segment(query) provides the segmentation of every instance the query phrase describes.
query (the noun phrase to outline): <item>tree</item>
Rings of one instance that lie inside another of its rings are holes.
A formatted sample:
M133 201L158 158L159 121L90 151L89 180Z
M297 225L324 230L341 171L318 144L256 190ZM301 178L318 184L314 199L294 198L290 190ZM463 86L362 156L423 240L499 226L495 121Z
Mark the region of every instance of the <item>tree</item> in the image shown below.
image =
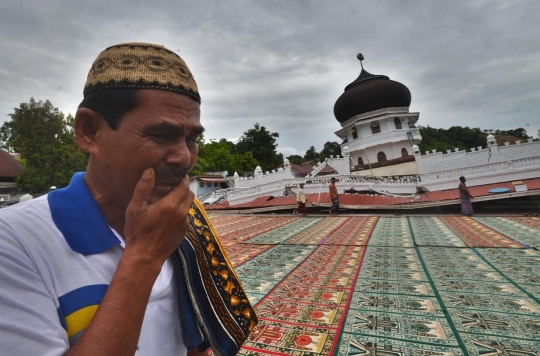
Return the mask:
M420 132L422 136L422 141L419 146L421 151L429 151L436 149L441 152L443 152L449 149L458 148L463 150L470 149L471 147L486 146L486 133L482 132L479 128L474 128L455 126L451 127L448 129L436 129L428 126L426 127L419 126Z
M74 118L69 114L67 118L48 101L36 101L32 97L29 103L21 103L19 108L14 108L14 113L10 114L11 120L4 123L0 130L1 137L12 148L21 155L21 162L25 168L17 178L17 183L22 187L35 193L43 192L52 186L66 186L75 172L85 170L88 160L87 156L78 146L75 138L73 126Z
M321 161L331 156L331 155L336 156L342 155L341 154L341 145L336 142L326 142L323 149L320 153L319 157Z
M241 153L236 153L236 148L234 143L223 138L218 141L211 140L207 143L202 135L198 139L199 153L197 162L190 175L200 175L206 172L216 172L227 171L231 174L236 171L239 175L243 175L245 171L252 171L260 164L253 156L251 152Z
M306 153L304 156L304 160L310 160L319 159L319 154L314 146L310 146L306 152Z
M256 123L253 128L246 131L244 133L240 138L236 146L238 153L244 154L251 152L253 156L259 163L263 171L266 171L274 169L283 163L283 154L277 153L276 149L277 145L276 140L280 135L276 132L270 132L263 126L258 123Z
M287 158L291 164L301 165L303 162L303 158L299 155L292 155L288 157Z

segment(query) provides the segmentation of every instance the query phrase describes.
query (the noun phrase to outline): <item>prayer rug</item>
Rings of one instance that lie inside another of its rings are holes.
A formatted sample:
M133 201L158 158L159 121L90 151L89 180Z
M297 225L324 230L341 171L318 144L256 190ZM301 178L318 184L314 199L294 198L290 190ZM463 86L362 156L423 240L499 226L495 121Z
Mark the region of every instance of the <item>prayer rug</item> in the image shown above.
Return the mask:
M285 241L283 243L292 244L300 244L317 245L330 234L337 229L346 221L350 218L336 217L334 218L326 218L321 220L315 224L306 229Z
M216 228L230 231L223 235L229 243L226 248L250 300L255 306L260 322L238 355L375 355L394 356L441 355L445 356L498 355L540 356L540 252L532 247L540 228L521 222L521 218L401 217L270 217L235 217L231 224L221 215Z
M470 217L453 217L445 216L440 218L452 231L464 241L467 246L472 247L494 247L517 248L521 248L525 247L524 245L494 230L489 228Z
M260 320L260 323L244 346L245 354L264 354L265 350L275 352L279 354L306 355L325 355L332 354L332 348L337 340L336 336L341 328L344 314L349 303L354 281L355 281L361 264L364 248L343 246L336 247L328 246L319 246L269 294L255 307Z
M350 218L338 228L331 232L327 238L322 243L326 245L346 245L350 246L361 245L366 245L377 222L378 217L353 217L355 218Z
M316 224L323 219L321 218L301 218L291 222L281 227L276 228L264 233L258 235L248 240L249 243L272 244L277 244L281 243L303 231L308 228Z
M368 244L370 246L376 246L407 247L413 247L413 243L410 234L407 219L405 218L389 218L383 217L378 220Z
M238 224L239 229L234 228L234 230L228 229L229 232L222 235L219 229L218 230L224 247L231 246L235 244L247 241L255 236L276 230L278 228L289 224L298 220L298 217L277 217L275 218L259 218L249 221L249 224Z
M512 218L514 219L499 217L480 217L474 219L494 230L509 237L530 247L540 247L540 226L536 228L523 223L532 221L533 218Z
M460 247L466 247L465 243L437 217L410 217L411 227L414 233L416 244L420 246L437 246Z
M241 243L226 247L225 249L233 266L237 267L275 246L275 245L248 244L247 244Z

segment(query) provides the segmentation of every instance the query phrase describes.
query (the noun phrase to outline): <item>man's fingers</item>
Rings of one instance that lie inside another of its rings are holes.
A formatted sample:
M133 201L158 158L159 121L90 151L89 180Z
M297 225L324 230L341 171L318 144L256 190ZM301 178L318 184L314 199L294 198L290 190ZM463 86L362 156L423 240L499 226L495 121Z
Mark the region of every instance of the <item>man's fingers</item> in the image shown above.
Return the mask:
M146 207L149 198L152 191L154 187L155 181L155 174L153 168L147 168L142 174L135 188L133 196L131 202L137 208Z
M190 199L190 206L194 196L189 187L189 177L186 175L171 192L162 199L164 203L168 204L172 204L172 206L179 206L183 204L186 200Z

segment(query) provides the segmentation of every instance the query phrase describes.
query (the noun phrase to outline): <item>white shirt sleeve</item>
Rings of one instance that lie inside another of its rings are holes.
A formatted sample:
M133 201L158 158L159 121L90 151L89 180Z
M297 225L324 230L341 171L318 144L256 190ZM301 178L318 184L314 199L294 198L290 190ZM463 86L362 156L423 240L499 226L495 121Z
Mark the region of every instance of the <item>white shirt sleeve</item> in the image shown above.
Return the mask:
M2 355L36 355L53 356L65 354L69 349L69 344L66 331L61 325L55 301L25 249L16 237L16 233L3 223L0 228L0 348Z

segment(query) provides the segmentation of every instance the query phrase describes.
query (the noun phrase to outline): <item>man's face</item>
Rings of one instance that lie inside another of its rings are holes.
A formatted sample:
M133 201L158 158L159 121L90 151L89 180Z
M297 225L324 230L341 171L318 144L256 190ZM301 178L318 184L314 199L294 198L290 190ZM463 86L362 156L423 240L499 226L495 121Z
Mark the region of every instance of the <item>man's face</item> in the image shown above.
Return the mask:
M197 138L204 130L200 123L200 108L198 103L186 96L170 92L155 90L140 90L137 97L138 101L137 107L123 117L116 131L106 127L98 131L97 135L102 135L98 138L99 152L97 159L108 195L123 205L127 205L133 196L134 189L144 170L148 168L153 168L155 172L155 184L148 203L154 203L166 195L185 177L195 164L198 156Z

